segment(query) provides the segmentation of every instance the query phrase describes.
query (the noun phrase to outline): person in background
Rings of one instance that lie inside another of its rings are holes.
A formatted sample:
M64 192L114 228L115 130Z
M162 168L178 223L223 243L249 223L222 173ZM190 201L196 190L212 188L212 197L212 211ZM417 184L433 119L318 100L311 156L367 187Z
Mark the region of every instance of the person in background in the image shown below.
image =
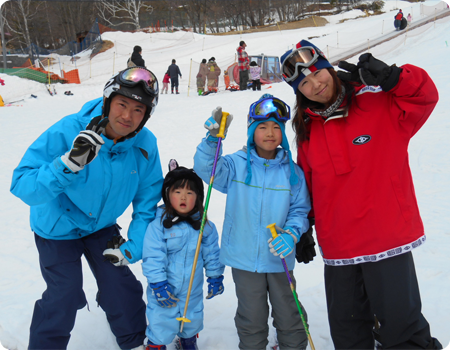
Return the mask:
M198 73L196 77L197 79L196 83L197 85L197 92L200 96L204 91L205 89L205 85L208 72L207 62L204 58L200 64Z
M238 301L235 322L239 338L239 349L265 350L268 343L268 334L269 300L272 307L273 325L276 329L280 349L306 349L308 342L305 330L283 266L283 258L288 267L294 286L296 282L293 273L295 258L293 252L296 244L309 227L307 216L311 208L307 186L301 169L293 162L285 132L285 124L290 118L290 108L281 100L266 93L257 101L250 105L247 126L247 146L232 154L223 156L219 153L213 185L214 189L227 194L221 244L220 261L231 268ZM194 158L194 171L208 184L214 162L218 140L217 136L222 118L222 107L217 107L204 125L208 132L197 148ZM280 227L277 238L273 239L270 230L266 227L274 222ZM229 114L224 133L225 135L233 117ZM307 321L306 311L302 311Z
M140 46L136 46L133 48L133 52L131 56L128 60L127 62L127 66L130 67L136 66L145 67L145 62L142 57L142 49Z
M221 74L221 70L218 66L216 62L214 57L211 57L208 62L207 65L208 92L217 92L218 90L218 78Z
M162 193L164 204L157 209L156 218L148 227L144 238L143 259L142 267L144 275L148 280L147 295L148 302L147 309L147 317L149 322L146 332L148 340L147 350L158 349L166 350L166 344L171 344L176 335L180 350L197 350L196 341L198 334L203 328L203 296L204 268L208 284L208 293L205 299L210 299L224 292L223 279L224 265L219 262L219 254L218 233L215 226L211 221L207 220L205 224L192 286L190 286L190 279L202 220L204 195L203 182L193 170L178 165L176 161L172 159L169 163L169 171L166 176L163 184ZM180 322L176 319L183 316L189 287L191 287L190 296L186 317L190 322L184 323L183 329L180 333Z
M256 61L252 61L250 64L250 77L252 81L252 90L254 91L258 90L259 92L261 89L261 84L260 77L261 69L258 65Z
M284 53L281 57L283 79L291 86L296 97L296 104L292 125L296 133L297 149L297 163L304 171L314 207L309 216L315 219L315 230L325 266L325 288L331 336L336 349L374 349L376 340L381 349L443 349L439 341L431 336L430 327L421 310L421 300L412 251L425 243L426 238L415 194L413 181L408 159L408 144L430 116L438 101L438 90L425 70L407 63L398 68L395 64L390 66L367 53L361 55L356 65L342 60L339 64L340 71L336 72L319 48L309 41L301 40L295 48ZM312 242L296 251L302 253L313 248Z
M166 72L163 79L163 88L161 92L161 94L165 93L166 94L168 93L168 89L170 81L170 77L168 72Z
M239 74L239 86L241 91L246 90L247 90L248 83L249 77L249 62L250 64L249 58L245 49L247 46L245 42L244 41L240 41L239 46L237 49L238 64Z
M407 20L408 24L411 24L412 20L412 17L410 13L408 13Z
M397 31L399 31L401 26L401 22L403 18L403 14L401 8L397 14L396 14L394 18L395 18L394 25Z
M171 83L171 92L173 95L175 87L176 94L179 94L178 86L179 86L178 76L180 76L181 79L182 77L182 75L179 68L176 64L176 60L174 59L172 59L172 63L168 68L168 72L170 77Z
M85 104L79 112L63 118L38 137L28 149L13 174L11 192L30 206L30 222L39 256L40 269L47 286L40 300L36 301L31 323L28 349L66 349L74 326L77 312L88 304L83 288L82 260L84 256L96 280L98 288L96 301L106 314L106 318L120 348L143 350L146 326L145 309L142 286L127 265L141 260L145 231L149 223L154 219L161 192L163 178L156 138L151 131L144 126L156 109L159 91L157 79L151 71L141 67L132 67L119 72L109 79L103 90L103 96ZM133 211L126 242L121 235L117 220L131 204Z

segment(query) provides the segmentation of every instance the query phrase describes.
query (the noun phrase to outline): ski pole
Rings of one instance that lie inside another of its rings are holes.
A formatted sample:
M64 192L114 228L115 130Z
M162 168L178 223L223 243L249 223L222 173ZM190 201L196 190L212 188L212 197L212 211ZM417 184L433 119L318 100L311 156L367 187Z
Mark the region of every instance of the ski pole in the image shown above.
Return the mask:
M209 204L210 197L214 180L215 172L221 145L222 140L225 136L224 134L227 118L230 113L222 112L222 117L218 135L217 133L218 142L214 161L205 203L205 206L202 218L200 230L197 245L191 273L184 311L183 316L175 319L181 321L180 332L183 332L184 322L191 322L186 316L193 282L195 274L196 266L200 250L204 228L206 220L207 212Z
M303 325L309 341L312 350L315 350L314 344L311 337L302 309L299 303L297 295L287 266L286 262L284 258L281 258L290 286L292 292L299 312ZM274 223L267 226L267 227L270 231L274 240L278 235L276 229L277 228L279 227ZM280 230L283 231L285 230Z

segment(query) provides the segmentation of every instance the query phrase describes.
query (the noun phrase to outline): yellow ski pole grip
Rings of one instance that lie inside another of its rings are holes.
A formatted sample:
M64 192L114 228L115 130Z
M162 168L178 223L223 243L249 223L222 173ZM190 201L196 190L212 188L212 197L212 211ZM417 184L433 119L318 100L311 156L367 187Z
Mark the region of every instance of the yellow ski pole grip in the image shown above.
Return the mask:
M216 137L220 138L224 138L225 137L224 133L226 125L227 118L229 114L230 113L224 112L222 112L221 124L220 125L219 132Z
M276 223L274 223L269 225L265 228L268 228L271 232L273 239L275 239L278 235L275 228L276 227Z

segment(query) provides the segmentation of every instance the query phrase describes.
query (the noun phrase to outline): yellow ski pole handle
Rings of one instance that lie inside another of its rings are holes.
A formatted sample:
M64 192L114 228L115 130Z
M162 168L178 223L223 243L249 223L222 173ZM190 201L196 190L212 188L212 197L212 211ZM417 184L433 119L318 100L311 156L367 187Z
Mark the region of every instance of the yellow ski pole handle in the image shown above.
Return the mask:
M266 228L268 228L270 231L272 235L273 239L275 239L278 235L276 231L276 225L274 222L273 224L269 224Z
M225 137L224 133L226 125L228 115L230 114L226 112L222 112L221 124L220 125L219 132L216 137L220 138L224 138Z

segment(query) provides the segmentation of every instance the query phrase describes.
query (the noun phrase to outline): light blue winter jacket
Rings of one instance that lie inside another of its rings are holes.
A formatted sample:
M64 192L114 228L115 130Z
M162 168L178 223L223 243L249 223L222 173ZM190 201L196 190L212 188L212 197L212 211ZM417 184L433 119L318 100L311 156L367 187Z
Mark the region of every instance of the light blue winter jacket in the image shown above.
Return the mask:
M161 218L163 211L163 207L158 207L155 220L150 223L145 234L143 252L143 274L147 277L148 283L155 283L167 280L173 288L174 294L178 297L187 293L194 258L199 235L199 231L194 230L191 225L184 221L178 223L170 228L165 228L161 222ZM203 267L207 277L214 277L222 275L224 270L224 265L219 262L219 253L218 234L215 225L209 220L205 225L196 270L193 287L193 295L196 290L202 290L203 280Z
M30 217L31 229L40 236L49 239L64 240L81 238L106 227L112 226L132 202L133 213L128 232L128 241L119 248L131 263L141 260L143 238L148 225L154 218L157 205L160 199L163 179L156 138L145 126L135 137L116 144L102 135L105 142L96 158L78 173L69 172L59 158L72 148L73 141L80 131L85 129L91 119L102 114L102 97L85 104L78 113L65 117L45 131L28 149L13 174L11 192L30 206Z
M290 175L290 168L288 154L285 150L279 148L276 158L268 160L259 157L254 149L250 151L251 156L252 178L249 186L245 184L247 173L247 153L246 148L233 154L219 157L216 170L213 187L220 192L227 194L225 216L222 234L220 261L226 265L239 269L253 272L268 273L284 272L282 262L270 252L267 241L272 235L266 227L270 224L275 223L281 228L290 227L296 230L300 236L310 227L307 218L310 208L310 200L303 172L298 166L294 164L295 170L299 178L298 185L291 186L289 181ZM194 157L194 170L205 182L209 184L217 143L204 138L200 144ZM292 253L285 258L289 271L294 268L296 254Z

